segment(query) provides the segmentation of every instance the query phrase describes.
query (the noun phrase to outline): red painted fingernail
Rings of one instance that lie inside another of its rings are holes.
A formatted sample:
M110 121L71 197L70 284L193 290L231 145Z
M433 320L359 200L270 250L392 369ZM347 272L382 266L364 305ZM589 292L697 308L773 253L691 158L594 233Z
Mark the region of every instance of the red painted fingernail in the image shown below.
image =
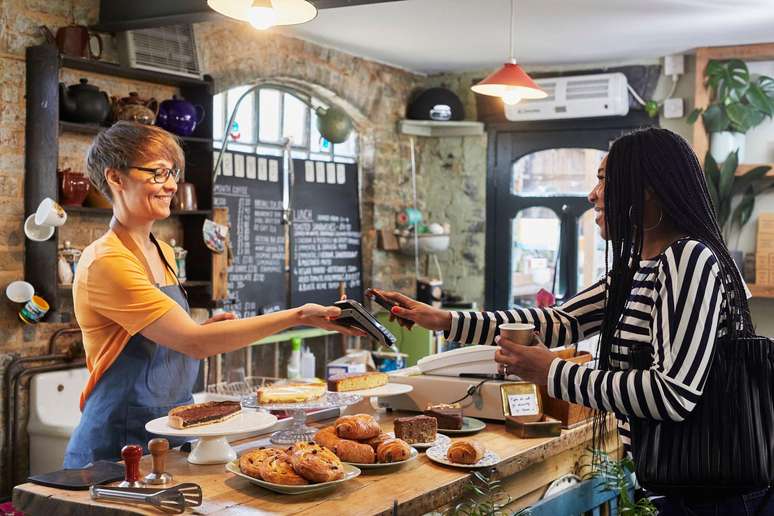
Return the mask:
M391 313L396 314L398 314L400 312L400 308L396 306L393 306L391 309Z

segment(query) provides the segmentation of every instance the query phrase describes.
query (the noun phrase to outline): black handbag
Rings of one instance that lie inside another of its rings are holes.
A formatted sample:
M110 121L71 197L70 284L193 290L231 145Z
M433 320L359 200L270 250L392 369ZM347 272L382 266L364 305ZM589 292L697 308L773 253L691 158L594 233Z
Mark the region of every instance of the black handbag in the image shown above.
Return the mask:
M719 340L713 352L704 391L697 405L685 421L680 422L630 418L633 457L637 479L642 486L653 492L669 496L723 497L765 488L774 482L774 341L766 337L750 336ZM648 369L652 362L651 347L647 345L630 350L631 365L636 369Z

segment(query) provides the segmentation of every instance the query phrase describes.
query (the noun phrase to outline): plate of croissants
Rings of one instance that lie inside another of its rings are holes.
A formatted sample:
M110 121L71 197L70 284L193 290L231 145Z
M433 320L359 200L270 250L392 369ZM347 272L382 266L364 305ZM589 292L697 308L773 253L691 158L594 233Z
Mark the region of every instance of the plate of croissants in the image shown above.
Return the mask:
M332 451L315 443L307 442L299 442L287 448L271 448L267 447L255 448L243 452L240 457L226 465L227 470L264 488L283 494L304 494L330 488L360 475L361 471L357 467L342 463Z
M449 444L433 446L426 451L427 457L436 462L446 465L464 468L476 468L493 466L500 462L499 456L493 452L485 448L480 442L473 440L459 440Z
M365 414L358 414L339 417L332 426L325 427L318 431L314 437L316 443L332 451L344 463L356 466L361 469L372 469L400 465L415 459L418 455L418 451L403 440L382 431L380 425L372 416Z

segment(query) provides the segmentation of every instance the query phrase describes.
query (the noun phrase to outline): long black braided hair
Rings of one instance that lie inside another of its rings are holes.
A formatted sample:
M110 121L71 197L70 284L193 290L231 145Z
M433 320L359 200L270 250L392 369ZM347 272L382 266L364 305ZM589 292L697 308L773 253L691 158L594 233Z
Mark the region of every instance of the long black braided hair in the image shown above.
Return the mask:
M611 349L626 302L631 292L633 279L639 264L643 243L643 218L646 188L652 190L663 208L663 217L686 236L700 241L712 251L718 262L724 291L727 328L729 338L735 338L738 331L752 331L752 325L745 288L737 268L724 241L714 212L703 172L695 153L684 139L671 131L660 128L646 128L621 136L612 145L607 157L604 202L607 235L606 256L612 256L612 266L605 258L609 277L604 315L598 344L597 363L599 369L609 370ZM601 411L595 419L594 447L601 450L605 447L607 414Z

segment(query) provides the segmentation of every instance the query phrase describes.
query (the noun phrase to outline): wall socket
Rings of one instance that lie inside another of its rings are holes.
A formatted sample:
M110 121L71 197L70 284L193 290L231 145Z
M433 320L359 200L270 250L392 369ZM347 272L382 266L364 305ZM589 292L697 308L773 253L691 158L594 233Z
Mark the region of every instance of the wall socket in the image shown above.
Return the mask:
M664 101L663 108L663 116L668 119L682 118L684 115L684 106L682 98L669 98Z
M668 55L664 57L664 75L671 76L677 75L681 75L685 72L684 67L684 54L674 54L672 55Z

